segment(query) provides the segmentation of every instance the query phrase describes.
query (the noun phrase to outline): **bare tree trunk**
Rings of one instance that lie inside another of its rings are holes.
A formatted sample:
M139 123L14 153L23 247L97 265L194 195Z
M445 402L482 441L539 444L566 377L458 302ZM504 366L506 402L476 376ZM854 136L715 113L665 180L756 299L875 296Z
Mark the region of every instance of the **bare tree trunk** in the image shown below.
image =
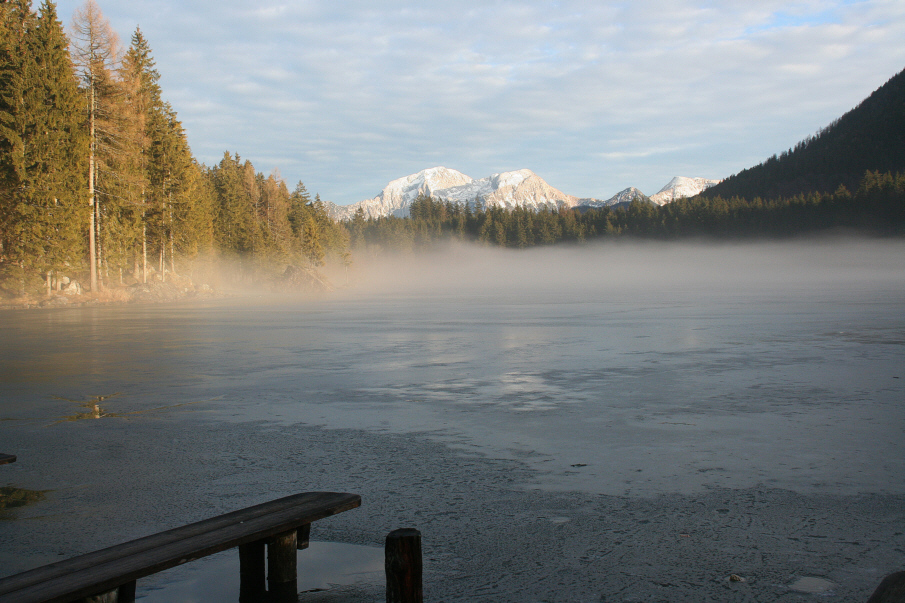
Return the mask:
M147 247L147 229L146 224L143 224L142 245L142 254L143 258L142 273L142 282L147 284L147 264L148 260Z
M98 287L97 276L95 217L95 157L94 153L95 145L95 94L94 87L91 86L90 94L89 121L89 206L90 210L89 227L89 252L90 274L90 287L92 292L96 292Z
M97 290L100 291L104 289L105 283L109 282L109 276L104 269L106 264L105 257L104 248L101 242L101 215L99 202L95 198L95 209L96 215L95 222L97 251L96 249L97 265L97 277L98 285Z
M175 260L174 245L173 222L173 213L171 197L171 193L168 193L169 201L169 233L170 255L171 274L175 274Z
M52 295L52 271L48 270L46 274L46 296L49 297Z

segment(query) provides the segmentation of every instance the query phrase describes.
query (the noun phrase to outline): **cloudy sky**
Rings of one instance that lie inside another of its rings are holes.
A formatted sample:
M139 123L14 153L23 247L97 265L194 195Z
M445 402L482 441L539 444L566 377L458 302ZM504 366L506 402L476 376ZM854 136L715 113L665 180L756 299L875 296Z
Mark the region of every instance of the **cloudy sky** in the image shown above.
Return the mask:
M375 196L390 180L441 164L477 178L527 167L564 192L581 197L607 198L631 185L653 195L674 176L722 178L788 148L846 112L905 67L905 3L900 0L722 1L500 1L194 0L96 0L126 45L138 25L154 50L164 95L182 120L195 156L209 165L218 162L226 150L251 160L259 172L279 170L291 190L300 179L309 191L341 205ZM62 0L56 6L65 26L83 0Z

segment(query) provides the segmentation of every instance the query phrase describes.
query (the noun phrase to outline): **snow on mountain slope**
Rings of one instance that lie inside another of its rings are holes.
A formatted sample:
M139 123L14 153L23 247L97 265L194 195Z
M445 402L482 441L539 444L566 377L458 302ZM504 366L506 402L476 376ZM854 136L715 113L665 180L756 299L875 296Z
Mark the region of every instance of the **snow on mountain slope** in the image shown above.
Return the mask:
M700 178L675 177L656 194L650 197L651 201L658 205L663 205L680 198L691 197L720 182L720 180L716 180Z
M400 217L409 216L409 205L422 193L435 199L473 206L513 208L517 206L525 206L535 210L542 208L575 207L578 202L578 198L566 194L552 187L530 170L525 169L497 174L477 180L457 171L441 167L435 167L390 182L378 196L347 206L327 205L328 214L335 220L350 220L359 208L363 208L366 219L393 215Z
M328 207L328 214L335 220L350 220L360 206L363 210L366 218L393 216L404 217L408 215L408 206L422 193L436 198L438 192L453 187L471 183L474 179L460 172L443 167L434 167L390 182L377 197L346 206L338 206L331 203Z
M509 209L520 206L536 210L544 208L574 207L579 200L575 197L564 193L552 187L530 170L524 169L492 175L464 185L438 191L436 196L441 200L480 206L485 208L498 207Z

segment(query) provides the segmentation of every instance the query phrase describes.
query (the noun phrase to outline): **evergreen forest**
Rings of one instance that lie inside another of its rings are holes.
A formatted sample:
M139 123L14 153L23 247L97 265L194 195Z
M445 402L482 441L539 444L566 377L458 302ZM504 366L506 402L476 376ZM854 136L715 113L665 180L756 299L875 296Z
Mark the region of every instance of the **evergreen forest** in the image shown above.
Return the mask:
M74 16L68 37L51 0L45 0L35 12L28 0L0 1L0 291L9 296L82 288L99 293L130 284L196 279L218 259L234 259L231 279L257 281L290 264L314 270L332 257L348 259L346 230L329 219L318 195L312 197L300 181L291 192L277 171L265 176L237 154L226 152L219 163L208 167L194 160L176 112L163 98L149 40L136 28L126 49L93 0L87 0Z

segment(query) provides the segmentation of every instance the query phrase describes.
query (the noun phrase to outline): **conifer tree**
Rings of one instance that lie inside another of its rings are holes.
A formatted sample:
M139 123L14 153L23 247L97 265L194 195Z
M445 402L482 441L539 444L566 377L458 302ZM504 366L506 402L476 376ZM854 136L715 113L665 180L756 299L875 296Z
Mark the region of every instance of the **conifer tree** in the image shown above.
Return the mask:
M19 280L19 291L24 294L25 276L17 230L20 225L18 208L21 191L21 181L25 173L24 149L28 120L24 104L24 97L29 75L34 69L28 49L28 34L34 28L35 17L26 0L17 0L0 3L0 266L7 277Z
M123 197L134 210L139 222L139 230L133 251L133 276L147 283L148 267L148 233L150 184L149 179L151 142L154 132L162 126L162 105L159 78L149 45L137 27L122 61L119 75L122 92L123 129L120 170Z

